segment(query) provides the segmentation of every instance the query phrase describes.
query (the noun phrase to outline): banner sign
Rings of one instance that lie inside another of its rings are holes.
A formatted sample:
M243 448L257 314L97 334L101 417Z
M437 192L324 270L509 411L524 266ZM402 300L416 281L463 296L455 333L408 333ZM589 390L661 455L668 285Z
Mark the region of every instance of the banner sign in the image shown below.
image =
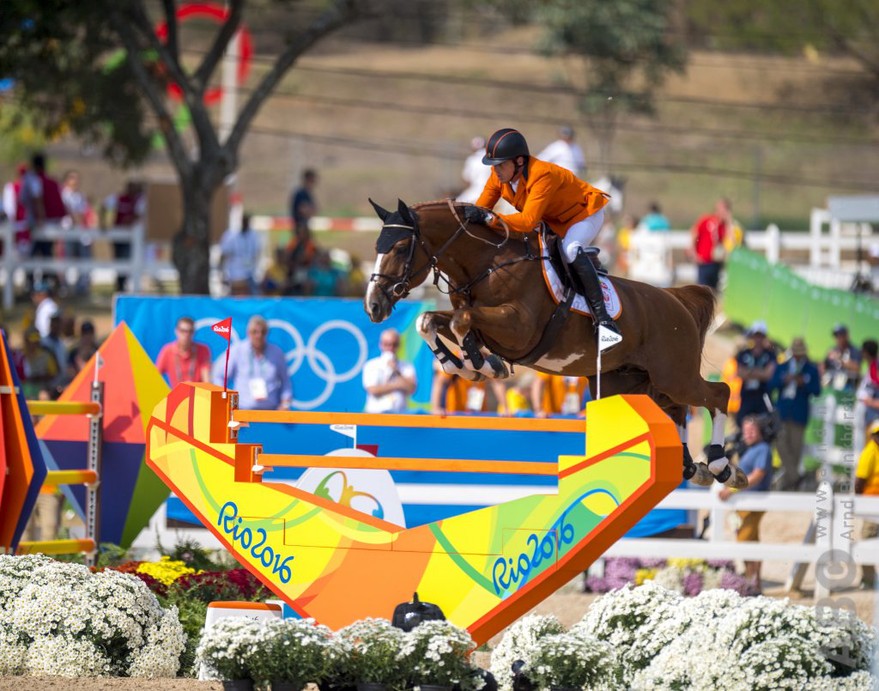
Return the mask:
M213 326L229 317L233 321L229 335L232 344L246 337L247 321L254 315L262 315L269 324L268 341L280 347L285 354L293 387L293 409L358 412L363 410L366 397L362 384L362 368L366 361L379 355L379 335L385 328L394 327L402 334L400 357L414 363L419 386L412 398L413 407L425 407L429 402L432 377L432 354L414 328L419 313L435 308L432 302L400 302L387 322L373 325L364 311L361 300L325 298L214 298L207 296L154 297L120 295L115 298L114 323L125 321L154 362L162 346L174 340L174 327L179 316L191 316L195 322L195 340L209 346L215 363L224 357L226 342L212 331Z

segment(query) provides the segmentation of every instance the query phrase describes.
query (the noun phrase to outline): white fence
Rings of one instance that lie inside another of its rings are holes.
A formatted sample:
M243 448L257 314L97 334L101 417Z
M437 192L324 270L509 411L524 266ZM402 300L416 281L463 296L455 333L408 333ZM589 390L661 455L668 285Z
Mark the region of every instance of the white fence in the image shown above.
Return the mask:
M855 517L879 517L879 498L835 493L828 482L822 482L815 494L783 492L740 492L723 501L718 496L719 484L710 490L675 490L655 508L708 511L710 530L708 539L625 538L619 541L606 552L605 556L649 558L685 558L769 561L787 561L811 564L816 568L816 599L827 597L834 587L843 588L856 585L854 564L879 564L879 539L856 541ZM726 517L728 512L738 510L767 511L763 525L779 512L811 513L814 530L814 543L739 543L727 532ZM845 579L833 580L828 574L843 573ZM793 573L787 584L789 590L794 584Z

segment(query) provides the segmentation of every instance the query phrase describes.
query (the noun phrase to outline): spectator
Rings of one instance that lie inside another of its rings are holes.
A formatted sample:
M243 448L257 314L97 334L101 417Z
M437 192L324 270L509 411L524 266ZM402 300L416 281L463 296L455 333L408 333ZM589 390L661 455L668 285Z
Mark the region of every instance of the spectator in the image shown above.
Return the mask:
M24 334L24 380L22 384L25 396L28 400L37 400L40 396L41 392L45 394L44 398L50 398L54 381L59 373L59 366L51 352L42 346L39 332L34 326L27 328Z
M23 381L25 374L25 363L23 350L13 346L9 337L9 333L4 324L0 323L0 333L6 339L7 351L10 358L10 364L17 374L20 381Z
M794 338L791 344L789 359L776 367L770 386L778 392L776 404L780 422L780 427L775 442L781 461L782 469L779 488L784 491L792 491L797 490L801 481L800 468L806 426L810 416L810 398L820 395L821 390L819 373L816 365L809 359L806 344L802 338Z
M859 495L879 495L879 420L875 420L867 429L868 439L860 455L855 474L855 493ZM862 569L861 589L873 589L875 585L876 570L873 564L863 564ZM869 539L879 537L879 523L865 519L861 535L862 539Z
M530 402L530 394L533 383L533 373L528 371L526 375L515 377L506 390L505 403L506 415L516 416L533 415L533 411Z
M630 264L629 261L629 251L632 245L632 237L635 230L638 225L638 219L630 214L624 214L621 219L620 225L617 229L615 238L616 244L616 254L615 271L622 275L629 275Z
M720 272L725 262L727 249L724 244L725 239L733 224L731 202L727 199L723 198L716 201L714 213L702 216L691 228L692 243L689 253L697 262L698 284L708 286L717 292L720 276Z
M68 380L72 380L80 372L98 349L99 345L97 338L94 323L88 320L84 320L80 326L80 335L79 339L70 350L67 363Z
M26 173L22 183L20 200L25 210L25 215L31 237L46 222L60 222L66 214L58 181L47 175L45 155L41 152L33 155L30 168ZM48 258L53 256L53 240L36 240L32 242L31 256ZM57 282L59 277L45 273L43 278Z
M851 343L847 326L839 322L833 327L832 334L835 340L835 344L828 352L822 364L822 384L826 387L839 391L853 393L857 389L861 359L860 351Z
M856 398L860 414L856 413L856 427L860 425L861 431L869 428L874 420L879 419L879 372L877 372L877 354L879 354L879 343L873 339L868 339L863 342L861 351L862 359L866 366L866 371L858 387Z
M739 467L748 476L749 485L746 491L759 492L769 492L772 476L772 454L770 445L763 438L759 421L755 416L749 415L742 422L742 433L746 449L739 459ZM738 511L740 526L737 532L737 542L759 542L759 525L765 511ZM745 577L751 588L750 594L761 595L761 562L745 560ZM726 501L736 490L723 486L719 492L720 499Z
M535 157L541 160L556 164L569 170L582 179L586 172L586 164L583 152L579 145L575 142L575 131L569 126L564 126L559 129L559 138L550 144Z
M267 268L264 274L261 286L262 295L279 296L283 294L287 281L286 253L284 248L279 246L274 249L273 256L273 260Z
M482 163L486 142L482 136L476 136L471 139L471 148L472 152L465 161L461 176L467 187L457 196L457 201L473 204L479 197L491 173L491 169Z
M50 324L49 333L41 339L41 345L52 354L58 366L58 374L56 378L52 383L53 389L53 394L60 394L65 383L66 365L69 356L68 351L62 339L62 317L60 313L56 313L50 317Z
M652 202L649 206L649 212L642 217L638 228L653 232L663 232L671 230L671 226L667 217L662 213L660 205L656 202Z
M584 399L588 390L588 379L569 376L555 375L537 371L531 389L531 405L536 417L544 417L561 414L572 415L581 413L585 407Z
M78 233L89 227L90 209L88 201L80 189L80 177L78 171L70 170L64 175L61 195L66 210L65 227L69 232ZM65 253L68 258L87 259L91 257L91 238L87 235L80 237L68 239L65 243ZM88 271L78 271L76 290L77 294L84 295L88 293L89 285Z
M316 214L317 208L313 193L319 178L314 169L307 169L303 172L301 186L295 190L291 198L291 215L293 227L293 235L287 249L288 286L284 293L294 295L303 295L307 288L307 272L313 260L316 249L311 233L310 220Z
M409 396L415 392L417 385L416 373L412 364L399 359L397 354L400 346L400 334L396 329L390 328L382 331L379 341L380 355L366 362L363 369L362 382L367 394L365 412L374 413L401 413L407 410Z
M42 338L49 336L51 318L60 312L59 306L50 295L50 290L48 284L44 281L39 281L33 285L32 300L35 307L34 325Z
M479 413L495 412L503 415L506 410L506 391L502 381L496 380L469 381L457 375L444 373L436 360L431 395L431 413L441 415L460 412Z
M231 346L228 374L230 387L238 392L240 409L278 410L288 410L292 402L292 384L289 376L283 351L276 345L268 342L268 324L262 316L255 315L250 318L247 327L247 338L238 342ZM224 381L224 358L219 358L214 366L213 377L214 383L222 385Z
M312 263L307 272L307 294L312 296L327 297L338 296L344 294L344 277L338 270L333 267L329 251L323 248L317 248Z
M104 215L106 222L117 229L131 229L144 217L146 208L146 200L142 183L130 179L121 195L112 195L104 200ZM114 260L129 260L131 256L131 241L113 241ZM125 274L119 273L116 280L116 290L121 293L125 288Z
M27 173L27 167L24 163L17 167L17 178L5 184L3 191L3 211L6 216L14 225L15 248L21 257L28 257L32 254L31 236L25 207L21 200L23 182Z
M756 321L749 330L750 346L739 352L736 357L738 364L737 375L742 381L739 410L736 415L736 421L739 428L745 416L769 413L768 396L777 358L776 353L767 337L767 329L764 321Z
M262 245L260 239L252 230L250 224L251 219L250 215L245 213L242 218L242 223L240 231L236 231L231 228L227 229L220 240L221 260L225 281L229 289L230 295L237 296L258 294L255 276L262 253Z
M180 316L177 321L175 327L175 340L163 346L159 353L156 363L157 369L165 378L172 389L182 382L210 382L211 354L207 345L194 341L195 324L193 319L188 316Z

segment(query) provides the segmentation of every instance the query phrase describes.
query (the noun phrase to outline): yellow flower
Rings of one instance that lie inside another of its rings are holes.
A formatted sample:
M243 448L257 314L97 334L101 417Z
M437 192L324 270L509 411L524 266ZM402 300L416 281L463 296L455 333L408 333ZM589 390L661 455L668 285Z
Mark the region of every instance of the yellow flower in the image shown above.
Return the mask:
M196 573L195 569L186 566L184 562L180 561L171 561L168 556L163 556L159 562L145 562L137 567L137 572L146 574L156 579L165 585L169 585L182 576Z
M669 567L675 567L683 570L690 569L695 570L699 569L705 565L705 560L693 558L688 559L684 558L670 558L667 562Z
M648 580L652 580L656 576L657 570L656 568L641 568L636 570L635 577L635 585L641 585Z

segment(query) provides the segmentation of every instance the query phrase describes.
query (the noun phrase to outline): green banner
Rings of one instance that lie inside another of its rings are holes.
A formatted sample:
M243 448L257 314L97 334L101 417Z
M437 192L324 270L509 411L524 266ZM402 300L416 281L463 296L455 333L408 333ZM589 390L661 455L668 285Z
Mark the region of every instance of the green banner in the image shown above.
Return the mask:
M746 327L758 319L766 321L770 339L787 346L796 335L805 338L811 358L819 362L834 343L831 331L834 325L841 322L848 326L852 343L859 346L864 339L876 337L879 332L879 301L872 297L811 285L784 264L770 264L763 255L744 248L738 248L729 255L726 267L727 285L723 298L724 313L729 320Z

